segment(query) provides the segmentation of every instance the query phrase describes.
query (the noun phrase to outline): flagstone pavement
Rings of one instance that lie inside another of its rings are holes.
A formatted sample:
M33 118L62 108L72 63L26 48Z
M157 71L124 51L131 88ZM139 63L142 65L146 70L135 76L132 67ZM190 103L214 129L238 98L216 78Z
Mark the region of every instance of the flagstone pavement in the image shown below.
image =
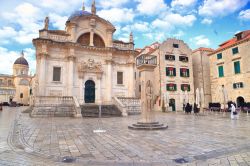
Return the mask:
M199 166L208 165L220 165L243 166L250 165L250 115L241 112L238 120L231 120L229 113L215 113L207 112L198 116L193 115L187 115L183 113L156 113L155 115L157 120L169 126L167 130L147 131L128 130L128 125L135 123L141 118L138 115L126 117L104 118L81 118L77 119L73 118L30 118L29 115L21 112L25 107L11 108L4 107L4 111L0 112L0 165L91 165L126 166L139 165L143 166L188 165L195 165ZM96 133L92 131L100 128L107 131L103 133Z

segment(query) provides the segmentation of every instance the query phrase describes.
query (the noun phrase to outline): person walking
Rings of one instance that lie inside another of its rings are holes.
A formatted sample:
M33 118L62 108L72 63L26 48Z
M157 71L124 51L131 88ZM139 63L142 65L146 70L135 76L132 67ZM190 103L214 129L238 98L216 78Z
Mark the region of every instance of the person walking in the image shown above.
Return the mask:
M231 119L238 119L237 114L238 114L234 105L235 104L231 104Z

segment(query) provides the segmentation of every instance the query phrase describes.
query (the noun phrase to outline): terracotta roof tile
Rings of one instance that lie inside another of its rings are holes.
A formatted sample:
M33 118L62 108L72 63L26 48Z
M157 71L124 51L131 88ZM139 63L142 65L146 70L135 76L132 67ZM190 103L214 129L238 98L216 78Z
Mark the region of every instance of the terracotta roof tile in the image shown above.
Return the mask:
M242 38L237 40L237 37L232 38L219 45L220 47L216 49L213 53L209 54L210 55L211 55L218 52L222 50L233 46L234 45L236 45L240 43L249 39L250 39L250 30L246 30L248 31L243 31L239 33L235 34L238 35L238 34L242 35Z
M202 51L213 52L215 50L211 48L200 47L200 48L194 50L192 53L194 53L198 51Z

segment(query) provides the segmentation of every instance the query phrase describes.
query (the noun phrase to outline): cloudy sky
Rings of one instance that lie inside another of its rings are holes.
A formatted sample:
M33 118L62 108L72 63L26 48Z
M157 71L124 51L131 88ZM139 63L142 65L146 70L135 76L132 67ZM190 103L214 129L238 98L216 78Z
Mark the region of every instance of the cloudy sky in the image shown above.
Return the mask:
M97 11L97 15L106 19L113 23L117 29L114 36L117 39L128 41L130 32L134 32L135 45L138 49L157 41L161 42L170 37L184 40L192 49L200 47L208 47L215 48L221 43L231 38L236 32L244 30L250 29L250 0L96 0ZM8 74L12 74L12 64L19 55L22 49L25 53L25 56L28 60L33 74L35 71L35 51L32 43L32 39L38 37L38 31L44 27L43 23L46 16L50 16L50 29L64 29L66 20L75 11L81 9L83 0L28 0L1 0L0 13L0 73ZM85 0L86 10L90 11L91 0Z

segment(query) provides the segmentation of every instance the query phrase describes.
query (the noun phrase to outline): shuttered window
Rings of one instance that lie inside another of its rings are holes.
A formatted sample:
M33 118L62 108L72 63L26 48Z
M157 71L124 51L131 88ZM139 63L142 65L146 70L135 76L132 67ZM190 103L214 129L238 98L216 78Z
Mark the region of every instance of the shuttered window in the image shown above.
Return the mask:
M53 67L53 81L61 81L61 67Z
M239 74L241 72L240 69L240 61L236 61L238 62L234 62L234 68L235 74Z
M183 77L189 77L190 73L189 75L189 69L185 68L180 68L180 76Z
M223 66L218 66L218 69L219 77L224 77L224 71Z
M172 67L166 67L166 76L176 76L176 69Z
M176 91L177 89L177 85L172 83L170 83L166 85L167 92L168 91Z
M117 72L117 84L121 84L122 86L123 82L123 72Z
M188 84L181 84L181 90L184 91L190 91L190 85Z
M236 47L232 49L232 51L233 55L239 53L238 47Z
M218 53L220 54L217 54L217 59L222 59L222 53Z

